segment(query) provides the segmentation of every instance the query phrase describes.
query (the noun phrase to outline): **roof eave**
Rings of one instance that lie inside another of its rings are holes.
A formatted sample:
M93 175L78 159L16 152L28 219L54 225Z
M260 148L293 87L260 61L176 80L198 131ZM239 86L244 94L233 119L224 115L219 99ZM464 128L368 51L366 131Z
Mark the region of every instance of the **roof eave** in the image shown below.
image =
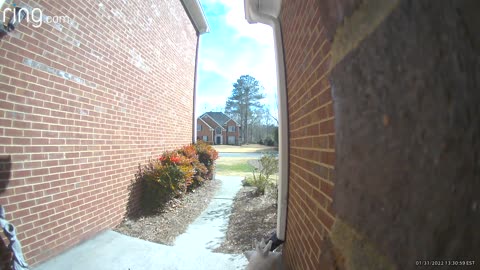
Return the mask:
M205 114L201 116L201 118L206 117L208 117L215 123L224 130L226 129L224 128L223 127L223 126L216 121L213 117L208 114L208 111L207 113L203 113Z
M202 7L199 1L200 0L181 0L181 1L187 12L193 24L199 35L209 32L209 28L207 20Z
M206 126L212 130L214 129L205 121L200 117L198 119L202 121L205 125L208 125Z

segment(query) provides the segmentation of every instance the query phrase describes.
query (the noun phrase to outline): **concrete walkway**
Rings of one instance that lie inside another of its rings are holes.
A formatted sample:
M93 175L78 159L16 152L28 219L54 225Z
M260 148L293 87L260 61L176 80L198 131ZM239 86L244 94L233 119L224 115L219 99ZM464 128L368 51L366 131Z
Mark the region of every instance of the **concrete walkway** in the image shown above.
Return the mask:
M234 198L241 186L242 177L222 176L216 176L221 182L221 187L205 211L190 225L185 233L177 237L174 246L166 246L123 235L113 231L108 230L35 268L35 270L153 270L234 270L245 269L247 262L243 255L236 255L213 253L212 250L219 246L223 240L228 227L228 220Z

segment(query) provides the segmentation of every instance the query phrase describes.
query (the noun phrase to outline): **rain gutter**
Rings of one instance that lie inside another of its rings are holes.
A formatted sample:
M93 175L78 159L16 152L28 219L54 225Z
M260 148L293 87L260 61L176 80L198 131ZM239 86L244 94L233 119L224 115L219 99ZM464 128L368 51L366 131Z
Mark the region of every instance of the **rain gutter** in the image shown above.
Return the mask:
M268 25L273 28L276 59L277 84L279 111L279 177L278 190L277 227L276 235L278 239L284 241L286 228L287 214L288 180L288 128L287 97L284 56L281 26L278 18L280 13L282 0L244 0L245 14L246 20L250 23L260 23Z

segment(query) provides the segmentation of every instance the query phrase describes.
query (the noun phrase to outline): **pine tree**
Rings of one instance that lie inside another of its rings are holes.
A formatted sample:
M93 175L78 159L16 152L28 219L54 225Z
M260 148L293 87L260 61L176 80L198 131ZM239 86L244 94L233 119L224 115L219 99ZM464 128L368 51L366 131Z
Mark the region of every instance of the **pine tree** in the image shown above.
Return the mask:
M248 139L249 119L252 115L254 109L262 107L259 101L265 97L261 92L261 87L258 81L253 77L249 75L242 75L233 86L232 94L231 95L226 102L225 113L234 119L241 124L242 128L242 137L244 142L248 143L250 141Z

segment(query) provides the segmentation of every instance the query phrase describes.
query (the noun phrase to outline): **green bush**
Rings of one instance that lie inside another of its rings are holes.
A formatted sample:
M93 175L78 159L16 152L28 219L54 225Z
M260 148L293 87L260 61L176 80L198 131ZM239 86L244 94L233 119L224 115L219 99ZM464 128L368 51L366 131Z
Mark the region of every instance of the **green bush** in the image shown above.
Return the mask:
M142 168L140 166L137 177L142 183L141 205L144 213L150 213L160 209L165 205L165 203L174 197L178 197L199 186L207 179L212 179L215 161L218 157L218 153L210 145L200 142L199 143L186 146L173 151L166 151L157 160L152 160Z
M213 178L213 174L215 167L215 160L218 159L218 152L210 145L202 141L200 141L195 144L195 148L197 153L199 162L201 162L207 168L207 172L205 176L205 179L211 179Z
M243 180L242 182L244 186L251 186L256 187L256 194L259 195L264 195L266 189L269 184L270 180L264 175L260 174L256 175L255 172L254 172L252 177L248 177Z
M278 160L274 155L270 153L265 153L259 160L260 170L259 168L258 173L256 173L257 169L253 170L251 177L248 177L243 180L242 183L244 186L251 186L256 187L256 191L257 195L264 195L267 188L271 188L275 192L277 185L275 180L269 178L275 173L278 172Z
M193 173L192 183L187 187L189 191L190 191L201 185L207 178L208 174L208 170L206 166L202 163L199 160L196 148L197 147L193 144L182 147L178 150L177 151L179 154L184 156L189 159L190 164L193 166L194 175Z
M274 141L271 137L267 137L266 139L265 137L264 143L265 145L270 146L274 146L275 142Z
M271 152L266 152L268 153L263 153L262 157L259 160L259 161L261 172L269 178L272 175L278 172L278 160L275 155Z
M184 180L188 179L188 167L183 166L178 166L174 164L164 164L159 160L152 161L142 169L140 170L139 175L142 181L142 191L141 202L142 208L145 212L149 213L161 207L169 200L174 197L182 195L186 190L188 183Z

